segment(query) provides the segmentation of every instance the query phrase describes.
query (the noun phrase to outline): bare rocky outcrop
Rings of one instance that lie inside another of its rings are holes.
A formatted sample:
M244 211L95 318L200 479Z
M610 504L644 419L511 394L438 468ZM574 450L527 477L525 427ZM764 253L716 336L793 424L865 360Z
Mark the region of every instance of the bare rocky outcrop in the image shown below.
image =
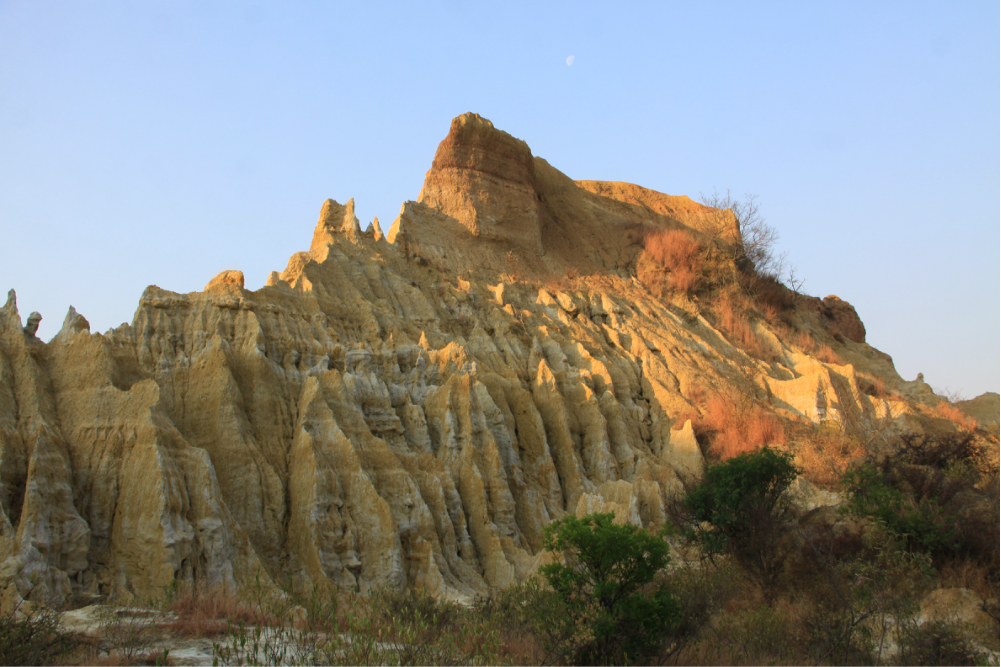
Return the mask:
M176 580L231 587L258 577L369 590L384 585L419 587L455 600L467 600L525 577L537 567L544 525L571 512L613 511L619 520L655 527L663 522L668 502L701 476L703 455L688 416L702 408L691 398L695 387L738 387L781 417L813 423L861 413L892 418L908 405L866 395L858 386L857 369L900 383L889 361L864 343L839 304L830 306L844 335L844 365L825 363L780 340L763 321L755 326L776 342L776 361L752 358L690 308L651 296L630 274L644 229L684 227L699 231L707 207L628 184L572 181L484 119L469 113L454 120L416 202L406 202L385 239L361 232L352 202L324 201L309 250L297 253L257 291L247 291L240 271L221 272L202 291L183 295L150 285L143 293L131 324L99 334L72 307L59 334L48 344L24 333L13 292L0 313L0 589L8 599L87 600L106 595L153 596Z
M431 167L426 176L418 201L456 219L476 237L509 243L542 254L533 156L527 144L502 131L496 130L491 122L474 113L466 113L454 119L447 137L439 145Z
M820 320L824 326L832 335L844 337L856 343L865 343L866 331L864 326L853 306L835 295L829 295L822 300L816 297L807 297L802 300L802 307L811 311L820 316Z
M31 312L23 329L28 336L34 337L38 329L42 316L37 312Z
M958 401L954 404L962 411L977 420L981 427L988 429L997 434L999 430L999 420L1001 420L1001 396L995 392L986 392L973 399Z

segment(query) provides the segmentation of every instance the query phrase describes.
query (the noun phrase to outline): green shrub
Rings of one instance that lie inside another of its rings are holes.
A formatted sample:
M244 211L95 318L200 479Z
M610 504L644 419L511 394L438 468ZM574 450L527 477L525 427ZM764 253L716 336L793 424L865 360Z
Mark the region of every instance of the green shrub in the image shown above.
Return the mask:
M873 455L843 476L842 484L849 497L845 510L856 516L875 519L911 552L929 554L938 568L956 559L970 559L987 568L993 587L997 586L998 573L999 515L997 462L983 442L970 434L899 435L880 455Z
M732 555L759 583L767 594L771 591L782 568L786 555L780 544L789 507L783 495L798 473L790 455L767 447L708 467L703 481L684 498L684 506L689 514L688 538L698 542L710 555L724 553Z
M564 607L565 614L551 619L553 625L560 628L558 654L562 661L577 664L608 664L641 660L657 655L668 632L677 622L679 604L664 585L651 585L655 577L669 562L668 546L663 535L652 535L634 526L613 524L614 514L596 514L581 518L568 516L544 528L543 548L558 553L560 562L549 564L540 569Z
M858 516L877 518L893 534L903 540L909 549L939 555L953 552L958 548L959 536L953 523L933 498L918 498L895 487L891 475L878 469L871 463L866 463L845 473L844 484L849 496L847 511Z

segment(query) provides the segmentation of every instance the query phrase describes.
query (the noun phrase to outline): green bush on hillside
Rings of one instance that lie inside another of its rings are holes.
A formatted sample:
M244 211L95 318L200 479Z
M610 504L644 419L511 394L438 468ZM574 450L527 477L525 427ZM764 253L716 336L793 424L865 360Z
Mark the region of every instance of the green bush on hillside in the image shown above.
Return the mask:
M766 592L773 587L786 557L779 544L789 507L783 494L799 473L790 454L767 448L738 456L707 468L703 481L684 498L684 506L690 517L689 538L695 540L711 555L721 553L732 555L759 583Z
M877 519L893 534L903 540L909 549L934 554L950 553L957 549L959 537L957 531L939 505L932 499L914 497L896 488L886 474L882 473L871 463L867 463L845 473L844 484L849 493L849 501L846 506L850 513Z
M850 498L845 510L857 516L875 519L910 551L930 554L938 567L954 558L971 558L990 569L993 577L997 578L999 513L997 460L983 441L968 433L930 435L907 434L899 437L887 451L871 456L844 476L842 483Z
M613 524L614 514L596 514L581 518L568 516L544 528L543 547L558 554L559 562L543 566L540 570L562 604L564 613L550 620L559 629L557 653L561 661L573 664L607 664L632 662L656 656L667 634L678 620L678 603L664 585L651 586L655 577L669 562L668 546L663 535L652 535L634 526Z

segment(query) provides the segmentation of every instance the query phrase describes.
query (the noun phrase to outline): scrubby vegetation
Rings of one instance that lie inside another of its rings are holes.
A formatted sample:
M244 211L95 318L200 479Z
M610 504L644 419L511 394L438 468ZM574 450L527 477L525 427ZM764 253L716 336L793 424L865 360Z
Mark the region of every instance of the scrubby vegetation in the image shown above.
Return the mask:
M32 665L55 664L65 661L66 657L75 651L80 643L76 638L60 629L58 613L45 607L28 610L16 609L0 617L0 665Z
M938 436L894 436L850 459L830 485L844 494L841 507L824 506L811 510L798 504L791 492L798 475L805 473L791 453L769 446L710 460L702 477L670 509L670 523L657 533L615 523L613 514L564 517L545 528L543 545L553 556L535 577L467 606L434 598L424 592L386 590L367 596L332 588L301 590L290 581L280 592L259 583L237 594L215 590L169 591L161 607L174 615L127 626L112 612L95 647L81 654L79 641L60 631L54 612L6 616L0 624L0 660L5 664L170 664L170 652L156 643L165 637L212 639L217 664L881 664L983 664L998 647L998 465L978 437L962 431ZM958 587L984 602L960 619L921 608L931 590ZM853 442L849 433L826 434Z
M959 408L947 401L941 401L932 411L932 415L952 422L961 429L968 432L972 432L976 430L976 420L962 412Z
M700 219L692 222L693 228L648 230L643 239L643 251L636 264L637 279L654 295L664 298L680 295L696 303L700 311L733 344L753 357L769 362L778 360L780 353L756 331L755 322L759 320L792 334L790 327L801 283L783 255L776 253L777 231L765 222L753 197L740 202L727 194L714 193L702 199L705 206ZM840 358L829 346L818 344L805 333L804 345L810 345L810 352L830 363L842 363Z
M984 447L978 443L972 434L964 433L934 437L906 435L899 438L894 449L867 460L846 474L845 484L849 497L847 509L856 516L873 518L904 544L907 549L928 554L939 564L956 557L970 558L994 567L994 576L997 576L999 521L997 502L997 461L991 461Z
M690 232L679 229L669 229L649 234L644 240L644 249L654 263L643 263L639 268L639 278L644 284L663 293L668 289L687 294L694 292L701 284L703 277L704 261L703 257L704 249Z
M725 390L715 387L708 389L695 385L690 393L692 402L700 408L680 414L675 420L675 426L680 427L690 420L696 436L703 447L703 452L712 460L724 460L769 446L784 446L787 441L785 427L776 416L747 394Z

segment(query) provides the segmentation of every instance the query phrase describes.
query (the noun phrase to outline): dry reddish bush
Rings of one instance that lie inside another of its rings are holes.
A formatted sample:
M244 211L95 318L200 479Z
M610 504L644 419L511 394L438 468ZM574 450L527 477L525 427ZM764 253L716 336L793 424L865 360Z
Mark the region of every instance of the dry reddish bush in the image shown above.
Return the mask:
M758 450L767 445L786 445L785 429L779 419L751 401L743 399L736 401L729 397L719 394L711 396L706 402L705 415L679 415L674 425L683 424L685 419L692 419L693 429L699 437L710 440L709 451L721 460L726 460L744 453Z
M766 304L762 305L759 305L759 311L764 319L771 324L775 325L779 323L781 314L778 308L771 304Z
M939 571L940 582L939 588L965 588L973 591L986 601L998 596L997 571L992 566L970 558L955 558L945 562Z
M793 340L794 344L806 353L811 354L815 353L817 348L817 344L813 337L808 333L804 331L799 331Z
M267 615L242 601L234 595L219 589L194 590L178 598L169 607L179 618L168 626L179 634L191 637L207 637L218 636L226 632L227 624L265 625L272 621Z
M778 321L783 314L793 310L796 306L796 294L773 276L753 273L746 273L741 276L742 284L746 292L751 295L756 307L769 322Z
M568 289L568 283L564 278L550 277L544 284L544 288L552 294Z
M772 416L759 413L754 413L745 424L733 426L717 433L712 446L712 451L722 460L726 460L742 454L758 450L769 444L785 445L785 435L784 430L778 420Z
M732 343L754 357L769 361L775 360L776 356L775 352L758 337L738 306L729 298L721 298L714 306L714 312L717 326Z
M825 363L837 365L844 365L843 359L828 345L820 345L815 354L816 358Z
M942 401L932 410L932 414L937 417L951 421L958 427L963 430L971 432L975 431L977 426L977 421L960 410L960 409L946 401Z
M700 252L700 246L689 233L679 229L669 229L652 233L644 238L644 248L650 255L654 259L669 269L696 261Z
M860 390L865 394L872 397L880 399L888 399L893 398L897 395L895 391L888 389L883 378L878 377L865 374L859 374L857 379Z
M669 287L662 267L652 259L645 255L641 255L637 263L637 278L641 284L645 287L654 295L660 297L666 297L669 291Z
M701 280L701 270L688 266L679 266L671 271L668 277L670 286L675 290L686 294L695 291Z
M205 638L218 637L226 634L228 627L227 621L223 619L209 618L202 615L195 615L197 616L179 618L172 622L168 626L172 632L185 637L196 638Z
M644 238L644 247L646 254L661 266L669 271L668 282L672 289L686 293L694 291L700 283L703 266L702 257L702 247L690 233L677 229L671 229L651 233Z
M866 451L862 444L845 434L840 429L822 426L798 434L795 450L796 464L802 468L804 476L813 483L826 488L837 488L844 473L852 464L865 455Z
M793 340L794 344L808 354L823 362L838 365L845 365L843 360L829 345L823 344L819 344L808 332L799 331Z

